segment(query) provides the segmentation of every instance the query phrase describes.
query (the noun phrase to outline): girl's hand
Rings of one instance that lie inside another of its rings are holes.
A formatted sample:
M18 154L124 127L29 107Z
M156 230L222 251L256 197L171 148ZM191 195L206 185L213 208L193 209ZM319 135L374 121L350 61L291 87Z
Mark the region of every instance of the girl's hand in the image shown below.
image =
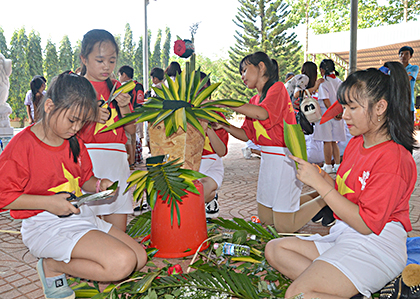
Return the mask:
M99 107L99 112L97 120L98 123L104 124L108 121L110 113L109 113L108 109L103 107Z
M80 213L80 209L77 208L73 206L73 204L66 200L71 196L69 194L65 193L59 193L51 196L50 195L50 199L48 203L47 208L46 210L51 213L60 216L65 216L73 214L77 214Z
M308 162L300 158L291 155L288 156L294 161L298 163L297 176L298 179L307 185L311 186L312 187L316 186L321 181L319 180L324 180L323 171L320 172L320 168L319 167Z
M120 93L115 99L117 102L119 107L121 108L128 107L129 103L130 105L131 96L129 94L125 93Z
M105 178L102 178L99 187L100 190L98 191L103 191L107 190L107 188L111 186L114 183L110 180Z
M227 128L227 125L223 123L211 123L211 127L213 130L224 129L226 126Z

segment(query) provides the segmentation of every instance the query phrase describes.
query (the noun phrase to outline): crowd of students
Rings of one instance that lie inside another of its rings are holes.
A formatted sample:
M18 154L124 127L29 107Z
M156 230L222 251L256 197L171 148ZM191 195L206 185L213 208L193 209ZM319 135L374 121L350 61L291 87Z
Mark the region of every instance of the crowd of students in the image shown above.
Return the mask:
M407 257L405 239L411 228L408 203L417 178L416 166L411 154L415 146L412 117L413 91L410 80L417 78L417 71L411 66L407 77L406 51L412 57L413 52L405 48L401 51L402 62L387 62L381 70L371 69L354 72L342 83L331 59L324 59L319 67L322 78L317 79L317 65L308 61L302 66L301 75L288 76L286 85L279 81L278 62L261 51L244 57L237 68L246 87L256 92L249 102L239 107L229 107L246 117L242 127L225 124L211 124L207 131L208 146L203 151L200 171L208 176L202 179L207 216L215 217L219 209L217 191L222 183L224 174L222 158L227 154L228 134L258 147L261 158L257 193L258 217L263 224L273 225L278 232L295 232L311 219L329 226L335 223L328 235L305 238L290 237L272 240L266 245L265 256L270 264L293 281L286 293L286 298L303 293L306 298L349 298L360 293L368 297L398 275L404 268ZM37 268L46 298L75 298L73 290L67 285L66 275L98 281L118 281L144 266L147 260L145 249L125 233L128 215L133 213L133 203L129 193L123 195L131 169L135 165L136 141L142 142L144 128L132 123L104 133L100 131L131 112L148 97L154 97L154 91L146 91L138 81L132 94L121 93L108 103L112 90L133 78L133 68L125 65L118 70L118 81L111 78L118 58L118 47L112 34L104 30L95 29L85 33L81 46L81 69L77 74L67 71L54 78L45 93L45 79L36 76L32 81L27 103L31 124L13 138L0 157L1 198L0 209L10 209L12 217L22 220L22 240L33 255L39 258ZM297 124L295 109L304 90L318 99L323 113L337 101L343 106L343 113L324 124L315 124L314 134L309 140L323 143L323 167L293 156L285 143L283 122ZM117 180L121 185L111 200L76 207L68 200L72 197L105 190ZM151 70L152 86L158 88L165 84L165 72L173 81L182 69L174 61L166 70L155 68ZM303 183L311 186L315 192L301 194ZM345 142L343 155L337 142ZM346 130L355 137L348 141ZM329 175L337 173L335 180Z

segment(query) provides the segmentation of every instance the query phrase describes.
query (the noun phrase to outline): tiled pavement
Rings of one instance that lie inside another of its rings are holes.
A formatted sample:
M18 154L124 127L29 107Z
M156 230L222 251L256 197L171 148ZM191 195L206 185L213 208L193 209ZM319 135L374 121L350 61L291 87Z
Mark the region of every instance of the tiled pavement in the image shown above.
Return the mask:
M29 298L29 299L44 298L41 287L35 268L37 259L31 255L23 244L20 235L12 232L19 230L20 226L20 222L9 217L8 213L0 213L0 258L0 299ZM225 172L225 179L219 192L220 216L229 219L236 217L248 219L253 215L256 215L256 203L255 198L259 165L260 161L259 158L253 157L249 160L244 159L240 150L245 144L231 137L229 144L229 154L224 158ZM420 180L418 180L410 202L410 215L413 226L413 231L408 235L413 236L420 236ZM313 233L317 232L323 234L328 233L327 229L317 224L309 223L299 231L303 233ZM418 166L420 163L420 150L414 152L414 156ZM310 191L309 187L305 187L304 191ZM3 232L7 230L11 232Z

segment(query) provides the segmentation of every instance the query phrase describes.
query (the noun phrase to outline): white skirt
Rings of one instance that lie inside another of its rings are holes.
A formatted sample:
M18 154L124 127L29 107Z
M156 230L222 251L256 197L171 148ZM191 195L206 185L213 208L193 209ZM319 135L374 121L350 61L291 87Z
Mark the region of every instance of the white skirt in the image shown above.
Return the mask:
M129 165L127 159L126 149L124 144L116 143L91 143L89 144L85 144L92 161L94 175L99 178L106 178L112 181L119 181L119 188L118 195L111 199L98 201L89 203L89 205L96 215L123 214L129 214L133 213L133 200L131 192L123 194L127 185L127 180L130 174Z
M320 121L315 123L314 134L313 133L314 140L329 142L336 141L346 141L345 123L343 119L340 120L332 119L327 122L320 125ZM321 108L323 114L327 109L325 108Z
M212 155L208 155L202 156L200 165L199 172L206 175L211 178L215 181L217 185L218 190L221 186L223 180L224 174L224 167L223 162L221 157L220 157L216 154L210 154Z
M275 212L279 212L290 213L298 211L300 207L300 197L303 183L296 178L297 172L295 162L287 156L291 154L287 147L269 146L261 146L261 159L257 191L257 202L271 209Z
M99 230L108 233L113 225L95 216L92 210L86 205L80 206L81 213L77 215L74 214L68 217L62 218L46 211L29 218L23 220L21 230L23 244L24 243L28 248L33 256L40 258L52 258L58 261L70 262L71 254L77 242L87 233L92 230Z
M373 233L368 235L364 235L358 232L342 221L337 220L337 222L331 229L329 234L325 236L316 235L309 237L298 237L301 239L309 241L314 241L320 255L316 260L322 260L334 266L344 274L354 285L360 293L367 297L384 287L388 282L396 277L404 268L406 264L407 256L406 240L407 234L400 222L390 222L386 224L379 236Z

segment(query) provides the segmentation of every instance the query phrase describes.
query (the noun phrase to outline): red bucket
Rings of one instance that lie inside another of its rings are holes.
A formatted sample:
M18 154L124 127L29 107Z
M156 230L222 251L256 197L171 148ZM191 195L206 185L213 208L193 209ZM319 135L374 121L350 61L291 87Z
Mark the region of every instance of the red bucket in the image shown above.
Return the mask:
M195 254L200 245L208 238L203 194L203 187L200 181L196 181L195 186L200 193L199 195L186 191L188 194L182 197L182 203L178 203L180 212L180 223L179 227L176 211L174 213L173 223L171 226L171 209L169 205L161 200L161 197L158 198L155 206L152 211L151 234L151 241L150 246L159 249L155 256L163 258L179 258ZM207 242L201 247L200 251L207 249L211 243Z

